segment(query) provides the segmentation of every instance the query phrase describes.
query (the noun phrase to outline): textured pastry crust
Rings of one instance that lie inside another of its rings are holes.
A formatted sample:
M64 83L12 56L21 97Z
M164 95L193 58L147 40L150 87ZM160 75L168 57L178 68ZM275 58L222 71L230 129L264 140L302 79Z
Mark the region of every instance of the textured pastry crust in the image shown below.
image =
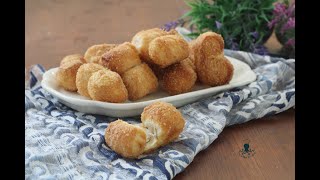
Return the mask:
M78 68L84 63L78 58L71 58L67 56L61 61L60 66L56 74L56 79L59 85L60 86L69 91L77 91L76 82L76 76Z
M149 55L153 63L158 65L162 68L166 67L170 65L180 61L188 57L189 55L189 46L187 42L179 35L165 35L167 36L163 36L156 38L150 42L149 47Z
M90 98L87 87L88 87L88 83L89 79L93 73L100 70L105 69L104 67L98 64L92 63L88 63L81 65L78 70L76 76L76 86L80 95L85 96Z
M127 122L121 120L117 120L109 124L105 132L105 140L108 146L113 150L119 154L124 157L131 158L136 158L141 154L142 154L145 148L146 142L146 133L144 129L139 126L132 125L127 123Z
M93 73L89 79L88 84L88 92L90 96L93 100L103 101L115 103L120 103L126 101L128 98L128 93L126 88L119 74L115 72L105 69Z
M213 32L207 32L202 34L195 40L190 43L191 51L190 56L194 61L198 78L200 82L207 85L214 86L223 85L229 83L233 75L233 70L234 72L233 66L224 56L224 41L221 35Z
M154 29L143 30L139 32L133 37L131 43L135 46L138 51L140 55L141 59L147 62L150 62L149 51L149 43L154 39L158 37L163 36L168 34L168 32L158 28L152 28ZM172 33L174 33L173 31Z
M163 82L162 86L165 91L171 95L174 95L184 93L190 91L194 85L197 79L197 77L196 73L194 69L194 66L189 58L186 59L178 63L172 65L166 68L163 77Z
M133 101L141 98L151 93L156 91L158 86L158 79L150 68L146 63L143 63L130 69L124 73L122 74L122 78L125 85L128 91L129 96L129 100Z
M78 60L84 63L86 63L85 59L84 59L83 55L79 54L71 54L73 55L68 55L63 58L60 63L60 66L65 63L71 61Z
M212 56L216 57L217 56L223 53L224 47L224 41L221 35L213 32L208 32L201 34L197 39L190 42L191 48L191 54L193 55L195 62L196 67L198 67L197 63L201 63L201 61L207 59Z
M168 103L162 102L156 102L152 104L145 107L141 115L141 119L143 126L151 133L147 133L147 143L145 148L145 152L149 152L159 147L167 144L179 137L180 133L182 132L185 125L185 121L183 117L179 111L172 105Z
M109 69L118 73L121 75L122 74L131 68L135 66L140 64L141 62L138 51L137 50L131 43L127 42L126 42L122 44L121 44L102 55L101 62L101 64Z
M94 45L88 48L84 55L84 59L85 59L87 63L96 63L100 64L101 56L112 49L118 45L114 44L97 44L99 45Z
M201 61L200 67L207 67L205 68L198 68L198 72L197 72L199 80L203 83L210 86L216 86L223 85L229 83L232 78L234 69L232 64L230 63L228 59L225 58L223 54L216 57L211 57L205 61Z

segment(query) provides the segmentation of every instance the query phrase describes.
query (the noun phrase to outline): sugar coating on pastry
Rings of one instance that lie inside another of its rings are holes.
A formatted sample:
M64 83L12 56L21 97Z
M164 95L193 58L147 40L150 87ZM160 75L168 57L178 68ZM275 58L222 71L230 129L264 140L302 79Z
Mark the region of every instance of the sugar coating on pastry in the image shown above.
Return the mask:
M219 34L212 32L207 32L198 36L197 39L196 39L191 42L190 41L191 49L191 54L193 54L197 67L197 63L202 60L209 58L210 56L214 56L215 57L223 53L224 49L224 42L223 37Z
M84 63L78 59L74 59L64 58L64 60L63 61L59 67L57 72L56 73L56 80L59 86L60 86L66 90L71 91L77 91L76 82L76 76L78 68Z
M143 153L145 148L146 142L146 132L141 126L129 124L128 123L124 121L119 119L119 120L113 122L109 124L105 132L105 140L108 146L117 153L124 157L131 158L136 158L141 154Z
M179 35L165 35L167 36L163 36L156 38L150 42L149 47L149 55L151 59L152 63L156 64L163 68L180 61L187 58L189 55L189 44Z
M104 69L93 73L89 79L88 82L88 92L91 98L94 100L109 102L116 103L120 103L126 101L128 98L128 92L119 74L115 72L105 69Z
M88 92L88 83L89 79L93 73L103 69L105 69L106 68L98 64L92 63L87 63L82 65L81 65L78 70L76 76L76 86L78 90L78 93L83 96L91 98Z
M155 102L145 107L141 115L141 120L143 125L146 129L147 135L147 141L145 149L145 152L149 152L159 147L167 144L178 138L180 134L183 130L185 125L185 121L181 113L171 104L164 102Z
M101 62L102 65L106 67L112 71L119 73L120 75L122 74L131 68L141 63L141 58L140 60L139 54L136 48L130 43L128 42L124 42L126 43L121 44L102 55Z
M194 69L194 66L189 58L186 59L178 63L172 65L166 68L164 73L162 82L162 86L165 91L171 95L174 95L183 93L187 92L191 90L195 84L197 77L196 73Z
M154 39L161 36L168 35L168 32L158 28L152 28L154 29L143 30L139 32L133 37L131 42L136 48L137 49L142 60L148 62L150 61L149 52L149 43Z
M65 63L71 61L78 60L82 62L82 63L86 63L85 59L84 59L83 55L79 54L70 54L72 55L68 55L63 58L60 62L60 66Z
M223 54L220 55L215 57L213 56L209 58L204 61L201 61L201 63L197 69L198 70L197 72L199 80L203 83L210 86L216 86L228 84L232 78L234 70L233 66L229 61L227 58L225 58Z
M129 96L129 100L133 101L141 98L147 95L156 91L158 87L158 79L150 68L146 63L143 63L130 69L124 73L122 74L122 78L125 85L128 91Z
M101 56L112 49L118 45L115 44L97 44L99 45L94 45L88 48L85 53L84 55L84 59L85 59L87 63L96 63L100 64Z

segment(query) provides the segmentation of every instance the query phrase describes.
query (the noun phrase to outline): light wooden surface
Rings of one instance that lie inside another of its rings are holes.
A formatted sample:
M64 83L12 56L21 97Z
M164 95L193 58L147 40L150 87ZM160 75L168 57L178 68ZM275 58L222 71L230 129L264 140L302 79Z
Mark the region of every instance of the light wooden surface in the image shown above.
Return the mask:
M130 41L133 35L140 30L156 27L160 27L164 24L180 17L187 9L184 1L176 0L119 0L115 1L109 0L93 0L89 1L85 0L54 0L50 1L36 0L28 0L25 7L26 11L25 48L26 55L25 64L27 68L31 65L36 64L42 64L46 69L57 67L61 59L66 55L74 53L84 53L87 48L93 44L106 43L121 43L125 41ZM261 120L254 120L251 122L226 128L214 143L210 145L207 149L199 153L191 164L186 170L177 176L176 179L251 179L255 180L260 179L285 180L294 179L295 163L295 121L294 117L295 113L293 109ZM255 149L256 153L255 156L247 159L240 157L238 152L243 146L245 139L249 139L251 147ZM272 51L275 52L281 47L273 36L267 43L267 47Z

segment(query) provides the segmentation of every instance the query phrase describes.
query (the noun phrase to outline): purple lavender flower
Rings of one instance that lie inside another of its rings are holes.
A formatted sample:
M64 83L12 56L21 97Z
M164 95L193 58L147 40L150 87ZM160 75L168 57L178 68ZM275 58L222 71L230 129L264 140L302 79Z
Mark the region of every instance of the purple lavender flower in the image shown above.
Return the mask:
M258 39L259 37L259 33L256 31L248 33L254 37L254 39Z
M170 31L172 29L176 28L178 24L178 21L171 21L173 22L169 22L165 24L162 28L163 29L166 31Z
M217 29L220 29L222 27L222 23L218 22L220 21L215 21Z
M294 47L295 45L295 38L290 38L286 43L285 45L287 46L291 46Z
M282 35L285 31L295 28L295 18L290 17L287 22L281 29L281 33Z
M295 9L295 2L293 2L289 7L286 12L286 15L289 17L294 17Z
M276 15L280 15L285 14L286 9L286 5L282 3L276 3L275 6L273 13Z
M269 29L273 28L277 22L276 19L274 19L268 23L268 25Z
M179 19L176 21L174 21L166 23L162 28L162 29L166 31L171 31L169 30L174 29L178 26L183 26L185 22L183 19Z

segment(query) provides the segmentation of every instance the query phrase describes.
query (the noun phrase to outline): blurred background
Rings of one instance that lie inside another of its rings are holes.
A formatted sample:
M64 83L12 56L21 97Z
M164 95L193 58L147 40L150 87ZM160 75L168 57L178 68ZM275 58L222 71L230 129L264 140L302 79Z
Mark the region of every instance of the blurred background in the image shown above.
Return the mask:
M94 44L107 43L121 43L130 40L140 30L158 27L174 28L176 26L184 26L189 29L193 29L195 35L205 31L210 30L223 34L226 42L226 48L231 49L247 51L264 54L268 53L274 55L280 54L280 50L288 40L286 37L281 44L273 31L276 24L275 19L284 17L275 17L275 11L280 11L280 14L288 14L284 5L274 6L276 0L244 0L239 3L235 0L233 4L228 1L222 0L216 0L217 4L213 5L212 1L208 1L158 0L55 0L27 0L25 8L25 65L27 68L31 65L36 64L42 64L46 69L57 67L60 61L64 56L77 53L84 54L87 48ZM273 22L274 27L269 27L271 22ZM286 26L288 20L281 25ZM180 18L187 13L189 14L183 18ZM283 55L285 58L289 55ZM260 36L262 33L264 37ZM257 40L261 38L264 40Z
M37 0L26 0L25 33L25 41L26 67L34 64L39 63L47 69L57 67L61 59L66 55L76 53L84 53L89 46L102 43L121 43L127 41L131 41L131 38L140 30L156 27L161 27L166 23L177 19L183 14L188 7L182 0L90 0L53 0L49 1Z

